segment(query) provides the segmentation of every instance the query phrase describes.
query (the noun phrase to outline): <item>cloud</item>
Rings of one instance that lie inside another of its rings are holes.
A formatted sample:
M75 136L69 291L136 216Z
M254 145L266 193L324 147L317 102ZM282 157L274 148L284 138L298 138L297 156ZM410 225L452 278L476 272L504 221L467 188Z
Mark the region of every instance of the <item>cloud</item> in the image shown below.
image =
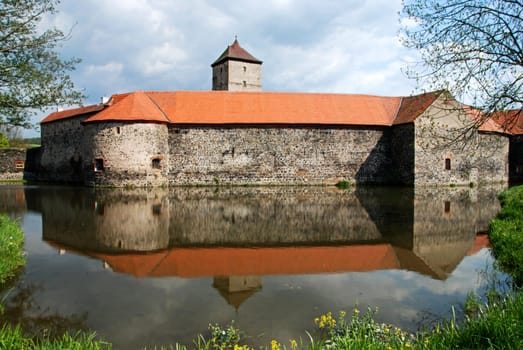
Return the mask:
M385 95L408 95L413 91L414 82L407 79L400 70L417 54L400 46L398 37L399 19L397 14L401 7L401 0L377 0L369 1L343 0L289 0L247 1L225 0L219 2L208 0L116 0L109 3L99 0L62 0L55 16L45 18L41 26L56 26L67 32L71 31L71 37L59 50L64 58L77 57L83 59L72 76L77 86L85 91L88 96L86 103L97 103L102 95L137 90L208 90L211 86L211 64L237 36L242 46L263 62L263 89L267 91L290 91L358 93Z

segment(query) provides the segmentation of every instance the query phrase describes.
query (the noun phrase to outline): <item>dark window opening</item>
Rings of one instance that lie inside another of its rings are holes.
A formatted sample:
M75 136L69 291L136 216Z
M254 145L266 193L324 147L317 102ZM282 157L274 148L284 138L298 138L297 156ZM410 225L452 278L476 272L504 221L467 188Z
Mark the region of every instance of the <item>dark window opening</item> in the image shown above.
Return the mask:
M246 87L247 86L246 81L243 81L243 87Z
M445 161L445 170L451 170L451 160L450 158L446 158Z
M451 202L449 201L445 201L444 204L444 211L446 214L450 213L451 207Z
M246 72L246 66L243 66L243 72Z
M94 164L94 170L97 171L104 171L104 160L100 158L96 158Z
M156 158L152 159L152 168L156 169L160 169L161 167L161 159L159 158Z
M121 129L118 125L118 127L116 127L116 134L120 134L121 133Z

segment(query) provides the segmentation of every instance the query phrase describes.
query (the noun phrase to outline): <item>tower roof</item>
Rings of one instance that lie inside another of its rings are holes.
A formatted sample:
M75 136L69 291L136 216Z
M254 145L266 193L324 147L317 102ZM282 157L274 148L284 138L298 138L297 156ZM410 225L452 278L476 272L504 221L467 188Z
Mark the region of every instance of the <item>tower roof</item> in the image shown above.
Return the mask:
M219 58L211 64L211 68L227 60L233 60L253 63L262 64L262 62L253 56L251 54L241 47L236 37L233 43L227 47L225 51L221 54Z

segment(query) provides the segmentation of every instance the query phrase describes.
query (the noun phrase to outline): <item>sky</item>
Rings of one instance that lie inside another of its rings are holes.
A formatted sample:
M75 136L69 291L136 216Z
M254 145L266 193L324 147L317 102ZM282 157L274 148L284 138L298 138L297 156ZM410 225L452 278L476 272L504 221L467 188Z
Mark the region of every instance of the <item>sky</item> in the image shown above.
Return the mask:
M211 90L211 64L237 37L240 45L262 62L262 90L269 91L352 93L394 96L409 95L414 91L415 82L407 78L402 71L417 58L416 52L402 47L398 36L401 0L241 0L113 0L109 2L98 0L62 0L57 9L57 13L44 19L42 27L56 27L66 32L71 32L71 37L58 49L63 59L74 57L83 60L71 74L76 86L87 96L84 105L99 103L102 96L138 90ZM34 118L36 123L44 117L44 113Z

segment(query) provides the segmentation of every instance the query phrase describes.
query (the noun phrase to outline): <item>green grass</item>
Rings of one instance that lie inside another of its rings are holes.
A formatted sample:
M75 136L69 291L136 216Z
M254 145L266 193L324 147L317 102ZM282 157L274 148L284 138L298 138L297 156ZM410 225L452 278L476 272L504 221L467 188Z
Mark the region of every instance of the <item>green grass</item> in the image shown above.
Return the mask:
M47 339L33 339L24 336L20 327L12 327L9 325L5 325L0 328L0 349L5 350L21 350L25 349L46 350L91 350L112 349L111 344L101 341L95 339L95 334L90 334L78 333L74 335L65 334L61 337L53 340Z
M490 225L489 234L490 241L493 253L500 269L511 275L516 285L523 286L523 186L518 186L502 192L499 197L502 208L500 212Z
M25 258L23 250L24 236L17 222L10 220L6 215L0 214L0 287L2 287L6 282L15 277L22 267L25 266Z

